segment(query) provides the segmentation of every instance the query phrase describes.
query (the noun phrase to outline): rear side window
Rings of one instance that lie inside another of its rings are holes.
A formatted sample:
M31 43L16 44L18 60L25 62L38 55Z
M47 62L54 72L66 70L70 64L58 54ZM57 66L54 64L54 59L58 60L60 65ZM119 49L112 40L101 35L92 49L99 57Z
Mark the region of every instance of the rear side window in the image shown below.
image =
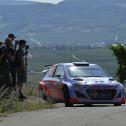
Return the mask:
M56 76L59 75L62 77L60 78L64 78L65 73L64 72L64 68L61 66L57 66L54 76L54 77L58 77Z
M50 68L47 72L45 76L48 77L53 77L54 73L56 67L54 66Z

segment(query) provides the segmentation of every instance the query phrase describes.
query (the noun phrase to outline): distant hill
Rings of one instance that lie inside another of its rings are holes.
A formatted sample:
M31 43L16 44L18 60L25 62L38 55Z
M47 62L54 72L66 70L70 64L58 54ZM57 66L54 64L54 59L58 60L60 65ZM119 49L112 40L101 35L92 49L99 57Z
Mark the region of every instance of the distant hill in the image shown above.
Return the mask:
M15 0L0 0L0 39L6 38L4 37L10 32L14 32L17 36L29 39L32 38L41 42L64 43L76 43L74 42L83 43L92 43L105 41L106 42L113 42L115 38L116 35L118 35L119 40L125 42L126 38L126 1L124 0L66 0L56 5L54 4L50 4L24 1L20 2Z

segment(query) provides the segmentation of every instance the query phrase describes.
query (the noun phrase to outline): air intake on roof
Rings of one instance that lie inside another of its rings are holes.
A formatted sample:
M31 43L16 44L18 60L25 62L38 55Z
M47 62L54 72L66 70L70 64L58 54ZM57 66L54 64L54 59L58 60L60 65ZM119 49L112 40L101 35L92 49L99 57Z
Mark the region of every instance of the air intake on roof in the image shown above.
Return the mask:
M72 63L76 66L89 66L89 63L87 62L74 62Z

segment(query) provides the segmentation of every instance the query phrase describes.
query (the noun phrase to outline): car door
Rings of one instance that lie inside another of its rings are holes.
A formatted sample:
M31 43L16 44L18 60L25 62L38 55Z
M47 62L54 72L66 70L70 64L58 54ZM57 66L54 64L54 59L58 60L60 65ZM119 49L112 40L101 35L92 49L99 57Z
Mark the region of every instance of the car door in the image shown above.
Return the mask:
M53 95L56 99L61 100L63 100L64 99L63 94L62 88L63 86L65 74L64 69L64 67L60 65L58 67L57 65L54 75L54 81L53 85L55 86L53 86L54 88L53 92L54 90L53 94L55 95Z
M52 66L47 72L43 80L43 81L45 84L44 91L48 97L54 97L53 94L54 90L53 92L54 88L54 77L53 77L56 66Z

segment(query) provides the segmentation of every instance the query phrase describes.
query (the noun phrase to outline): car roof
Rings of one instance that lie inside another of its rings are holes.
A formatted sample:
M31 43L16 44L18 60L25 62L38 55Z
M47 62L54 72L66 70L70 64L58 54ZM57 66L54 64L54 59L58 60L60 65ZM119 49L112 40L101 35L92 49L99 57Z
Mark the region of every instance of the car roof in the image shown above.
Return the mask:
M97 68L102 68L100 66L96 64L92 64L87 62L73 62L71 63L63 63L53 64L57 66L57 65L68 66L77 66L80 67L78 66L84 67Z

